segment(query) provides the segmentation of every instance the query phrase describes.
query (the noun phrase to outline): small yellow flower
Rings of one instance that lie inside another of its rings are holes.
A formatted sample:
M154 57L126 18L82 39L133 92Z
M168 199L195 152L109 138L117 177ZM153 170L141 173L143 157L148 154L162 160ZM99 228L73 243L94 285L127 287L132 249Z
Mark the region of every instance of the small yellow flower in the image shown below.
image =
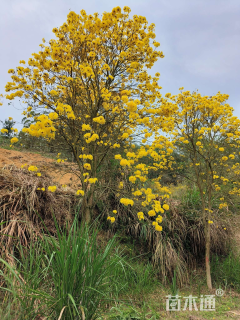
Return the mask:
M106 219L108 220L112 223L116 222L115 221L115 217L110 217L110 216Z
M161 226L156 223L155 226L155 230L158 231L162 231L162 226Z
M57 191L56 190L56 186L49 186L48 189L48 191L53 192Z
M122 166L130 166L130 164L128 160L126 159L121 159L120 164Z
M136 177L134 176L130 176L129 179L130 182L135 183L136 181Z
M85 163L83 167L87 170L91 170L91 164L87 163Z
M138 216L139 221L140 220L144 220L144 216L143 212L138 212L137 214Z
M157 219L156 217L156 222L159 223L163 222L162 221L162 216L158 215Z
M151 217L156 215L156 212L154 210L150 210L149 212L148 210L148 215Z
M169 210L169 205L165 204L163 206L164 211L165 210Z
M35 166L29 166L28 169L28 171L36 171L39 169Z
M76 194L79 195L85 196L84 195L84 191L82 190L77 190Z
M129 205L133 206L134 205L134 201L130 199L125 198L121 198L120 201L120 203L124 204L125 206Z
M90 184L94 183L94 184L99 180L96 178L89 178L88 181Z

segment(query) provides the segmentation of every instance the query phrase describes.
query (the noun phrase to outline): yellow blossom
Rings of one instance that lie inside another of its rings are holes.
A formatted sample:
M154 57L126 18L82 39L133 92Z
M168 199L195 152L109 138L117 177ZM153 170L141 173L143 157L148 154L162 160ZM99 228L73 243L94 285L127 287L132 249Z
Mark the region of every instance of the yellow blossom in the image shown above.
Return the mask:
M149 210L151 211L148 211L148 215L151 217L155 216L156 214L157 213L153 210Z
M156 223L155 226L155 230L158 231L162 231L162 226L160 226L160 225Z
M85 163L83 167L88 170L91 170L91 164L87 163Z
M29 166L28 169L28 171L36 171L39 169L35 166Z
M137 215L139 220L144 220L144 216L143 212L138 212Z
M84 191L82 190L77 190L76 194L79 195L85 196L84 195Z
M11 139L11 144L18 142L18 138L14 137Z
M165 210L169 210L169 205L167 204L163 204L163 209Z
M134 202L133 200L126 198L121 198L120 201L120 203L124 204L125 206L129 205L133 206Z
M122 166L130 166L130 165L129 161L125 159L121 159L120 164Z
M53 192L57 191L56 190L56 186L49 186L48 189L48 191Z
M110 216L106 219L108 220L112 223L116 222L115 221L115 217L110 217Z

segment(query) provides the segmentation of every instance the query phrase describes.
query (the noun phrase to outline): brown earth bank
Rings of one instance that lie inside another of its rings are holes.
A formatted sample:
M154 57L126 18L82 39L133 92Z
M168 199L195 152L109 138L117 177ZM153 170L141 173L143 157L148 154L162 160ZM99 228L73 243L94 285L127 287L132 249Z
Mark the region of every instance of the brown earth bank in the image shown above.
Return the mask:
M68 188L76 189L81 186L79 179L76 174L77 170L76 164L70 162L58 163L56 160L45 157L39 154L23 151L9 150L0 148L0 170L6 166L13 165L20 169L23 164L26 169L30 166L35 166L38 168L38 172L46 174L50 176L54 182L56 182L62 185L67 185Z

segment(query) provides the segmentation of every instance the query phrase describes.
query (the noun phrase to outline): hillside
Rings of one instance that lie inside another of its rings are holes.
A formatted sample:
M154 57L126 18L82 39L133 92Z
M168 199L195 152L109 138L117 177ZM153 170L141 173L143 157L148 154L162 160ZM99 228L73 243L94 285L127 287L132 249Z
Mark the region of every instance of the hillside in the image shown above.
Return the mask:
M78 179L74 173L75 165L72 163L67 162L63 163L57 163L56 159L48 158L36 153L29 152L23 151L9 150L0 148L0 169L5 166L14 165L19 168L24 165L27 168L32 165L38 167L39 172L44 173L51 176L52 180L62 185L66 185L70 188L77 189L75 188L80 185Z

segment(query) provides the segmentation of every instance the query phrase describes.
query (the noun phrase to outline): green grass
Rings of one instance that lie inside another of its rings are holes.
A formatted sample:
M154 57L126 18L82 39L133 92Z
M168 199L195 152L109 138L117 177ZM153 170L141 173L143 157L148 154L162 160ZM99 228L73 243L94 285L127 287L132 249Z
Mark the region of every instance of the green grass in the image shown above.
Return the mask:
M4 309L0 314L2 318L10 319L17 315L19 320L24 319L36 319L39 315L44 316L48 319L57 319L61 313L61 319L84 319L88 320L96 318L100 308L106 305L111 306L114 302L129 300L132 296L141 297L147 292L152 291L155 277L152 266L141 263L136 259L127 260L115 237L107 242L104 249L100 249L97 243L98 230L84 226L78 226L76 219L69 233L63 232L57 227L58 233L56 238L45 236L36 242L30 244L30 248L25 248L20 245L16 250L17 254L13 255L14 265L1 258L1 268L0 277L5 280L1 289L2 295L5 293L2 305Z
M216 255L212 257L211 265L212 277L213 283L214 283L216 287L220 287L225 289L223 290L229 289L233 289L238 292L240 292L240 256L236 255L231 251L227 257L220 257L216 256Z
M176 275L167 286L163 286L150 263L145 263L141 256L137 256L131 253L126 255L126 250L132 251L132 249L119 244L119 239L115 237L107 242L102 250L97 243L97 230L79 226L75 222L69 235L59 230L56 239L45 236L37 242L31 244L28 250L20 246L17 257L15 256L15 267L9 264L1 258L1 276L5 281L0 297L4 298L1 304L0 315L0 320L25 319L37 319L38 315L48 319L57 319L61 314L61 319L99 319L123 320L138 319L144 320L151 319L189 319L191 314L202 319L236 319L235 315L240 308L240 295L235 291L239 289L239 257L235 257L231 252L226 258L214 257L211 262L213 283L215 288L223 288L225 292L222 297L216 297L216 310L209 312L190 311L166 312L166 296L178 293L182 298L182 309L184 304L183 298L191 294L198 297L197 301L198 309L200 295L210 294L207 288L204 270L193 271L190 283L179 289L176 284Z

